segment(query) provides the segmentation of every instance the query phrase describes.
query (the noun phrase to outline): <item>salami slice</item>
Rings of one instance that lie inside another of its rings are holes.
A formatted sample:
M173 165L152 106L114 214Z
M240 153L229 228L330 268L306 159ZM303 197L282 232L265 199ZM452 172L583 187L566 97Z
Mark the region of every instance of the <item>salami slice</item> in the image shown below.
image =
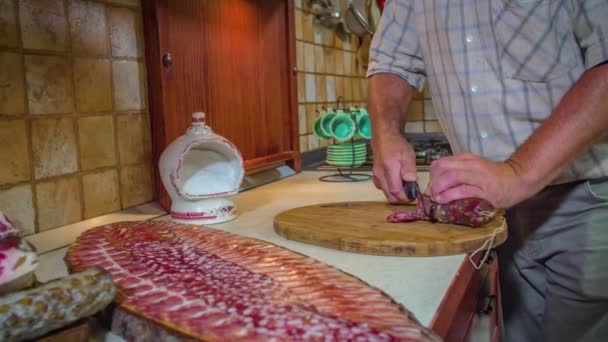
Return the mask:
M167 222L129 223L125 222L98 227L83 233L67 253L66 260L70 268L76 271L95 266L101 267L110 273L118 288L117 302L119 309L156 324L184 338L223 341L439 341L434 333L420 324L411 313L380 291L345 273L307 257L265 242L206 227L184 225ZM116 330L128 335L124 328L130 324L123 324Z

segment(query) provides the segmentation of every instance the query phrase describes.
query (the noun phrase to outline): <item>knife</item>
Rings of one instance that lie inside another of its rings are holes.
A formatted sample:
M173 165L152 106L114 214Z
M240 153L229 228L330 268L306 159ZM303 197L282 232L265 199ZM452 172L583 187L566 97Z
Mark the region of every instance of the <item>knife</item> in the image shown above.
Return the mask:
M418 185L416 181L405 181L404 180L403 185L406 195L410 201L417 199L419 194L421 193Z

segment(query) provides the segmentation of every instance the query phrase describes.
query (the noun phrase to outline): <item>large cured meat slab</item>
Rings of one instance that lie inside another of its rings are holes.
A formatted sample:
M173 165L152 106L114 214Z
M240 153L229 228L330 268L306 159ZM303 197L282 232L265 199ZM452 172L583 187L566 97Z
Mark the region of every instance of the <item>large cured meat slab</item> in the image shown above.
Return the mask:
M167 222L124 222L94 228L82 234L67 252L66 261L73 272L95 266L101 267L110 273L118 288L117 312L127 320L146 322L187 339L221 341L438 341L438 337L418 322L411 313L380 291L347 274L313 259L265 242L206 227L184 225ZM122 328L138 325L125 323Z

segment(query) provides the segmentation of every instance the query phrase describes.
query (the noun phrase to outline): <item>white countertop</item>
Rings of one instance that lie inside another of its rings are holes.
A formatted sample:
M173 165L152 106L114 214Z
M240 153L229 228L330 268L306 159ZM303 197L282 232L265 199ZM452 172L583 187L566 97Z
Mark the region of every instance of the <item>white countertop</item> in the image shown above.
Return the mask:
M267 241L309 256L340 269L357 277L383 291L410 310L424 325L429 325L441 301L466 255L434 257L388 257L349 253L305 244L284 239L273 231L273 219L276 214L291 208L320 203L354 201L385 200L382 192L376 189L371 181L351 183L331 183L319 181L317 178L327 173L313 171L308 171L256 188L238 194L235 198L239 217L232 221L211 226L226 231ZM39 279L43 281L59 277L67 274L63 259L67 248L60 248L41 255L40 266L37 272ZM421 187L424 188L428 179L428 173L419 173ZM44 245L41 238L32 237L36 244ZM133 216L126 215L124 220L134 220ZM156 217L165 221L169 216ZM149 219L154 216L145 216L141 219ZM64 230L62 241L67 238ZM121 218L113 217L114 223Z

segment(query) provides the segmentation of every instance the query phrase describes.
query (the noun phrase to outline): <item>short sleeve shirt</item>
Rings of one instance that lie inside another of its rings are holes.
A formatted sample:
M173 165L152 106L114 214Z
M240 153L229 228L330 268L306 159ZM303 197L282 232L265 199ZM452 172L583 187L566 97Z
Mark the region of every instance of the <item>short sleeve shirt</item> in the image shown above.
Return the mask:
M390 0L386 3L380 23L372 42L367 76L379 73L391 73L399 75L420 91L428 81L434 106L444 132L455 152L470 152L497 161L504 161L548 118L563 96L587 70L608 60L608 0ZM608 139L604 139L576 159L554 183L608 177Z

